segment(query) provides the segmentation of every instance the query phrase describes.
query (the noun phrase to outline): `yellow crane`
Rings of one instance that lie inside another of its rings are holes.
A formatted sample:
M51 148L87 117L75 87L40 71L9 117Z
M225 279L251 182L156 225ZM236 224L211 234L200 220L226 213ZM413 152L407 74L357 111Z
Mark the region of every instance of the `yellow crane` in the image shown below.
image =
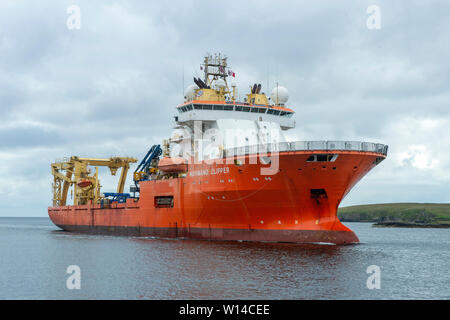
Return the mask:
M50 164L54 179L53 186L53 206L62 206L66 205L69 188L73 186L73 205L82 205L88 203L91 199L94 203L98 203L101 198L100 189L101 186L98 177L98 167L109 167L111 174L115 176L117 170L121 168L121 172L117 187L117 193L123 193L127 174L130 163L135 163L138 159L126 157L112 157L108 159L82 158L75 156L70 157L72 158ZM90 166L95 166L95 173L91 174Z

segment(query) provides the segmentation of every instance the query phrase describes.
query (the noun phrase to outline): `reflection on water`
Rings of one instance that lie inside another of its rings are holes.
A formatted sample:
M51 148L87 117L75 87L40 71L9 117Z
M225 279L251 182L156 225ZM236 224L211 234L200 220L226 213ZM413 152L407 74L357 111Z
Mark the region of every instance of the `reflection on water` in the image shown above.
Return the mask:
M35 219L23 218L0 218L0 252L2 259L0 265L0 298L63 299L255 299L402 299L426 298L441 299L450 297L448 268L450 241L450 230L371 228L371 224L359 223L348 224L357 234L362 243L357 245L342 246L326 245L299 245L283 243L262 243L165 239L101 236L77 234L60 231L46 218ZM74 264L80 266L82 275L81 290L67 290L65 284L67 278L66 267ZM381 290L369 290L366 285L368 265L379 265L381 269Z

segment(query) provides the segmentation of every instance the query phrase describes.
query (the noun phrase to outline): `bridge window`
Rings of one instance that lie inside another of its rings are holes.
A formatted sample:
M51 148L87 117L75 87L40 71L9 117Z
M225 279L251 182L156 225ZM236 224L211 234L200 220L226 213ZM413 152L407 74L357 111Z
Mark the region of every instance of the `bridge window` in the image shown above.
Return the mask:
M284 111L278 110L268 107L254 107L238 105L220 105L194 104L190 104L190 105L178 107L177 109L179 113L181 113L193 110L215 110L219 111L223 110L228 111L238 111L243 112L262 113L266 113L272 115L287 117L293 117L293 112Z

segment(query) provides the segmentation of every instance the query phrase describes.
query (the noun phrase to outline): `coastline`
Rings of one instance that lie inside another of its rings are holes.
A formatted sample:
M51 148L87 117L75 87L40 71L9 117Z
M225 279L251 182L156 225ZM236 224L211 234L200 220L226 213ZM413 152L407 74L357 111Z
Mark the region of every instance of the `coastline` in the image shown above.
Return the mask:
M403 228L450 228L450 204L442 203L387 203L383 204L375 204L351 206L338 209L338 216L341 222L360 222L373 223L373 227L382 227L386 228L390 227Z
M372 227L383 228L450 228L450 224L428 224L408 222L401 222L391 221L389 222L377 222L373 224L372 223Z

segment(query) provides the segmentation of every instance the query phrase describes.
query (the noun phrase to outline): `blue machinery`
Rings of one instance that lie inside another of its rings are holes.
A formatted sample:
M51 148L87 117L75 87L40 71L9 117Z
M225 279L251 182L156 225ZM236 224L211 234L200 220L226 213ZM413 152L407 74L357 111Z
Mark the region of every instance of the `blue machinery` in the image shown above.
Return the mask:
M151 174L157 171L156 167L157 165L156 161L158 160L162 153L162 149L160 145L153 145L141 161L138 166L134 172L134 177L135 186L130 186L130 192L133 192L135 198L135 193L139 191L139 187L138 182L141 181L148 180L150 175Z
M130 198L130 194L128 193L106 193L105 191L104 195L107 199L108 198L111 203L116 202L121 203L125 203L128 198ZM101 201L102 207L103 205L103 198Z
M151 167L153 159L158 159L161 154L162 154L162 150L160 145L153 145L142 160L134 172L135 177L140 174L146 175L148 176L150 172L150 165ZM144 180L143 177L139 177L139 179L135 179L135 181L137 181ZM144 177L147 178L149 177Z

